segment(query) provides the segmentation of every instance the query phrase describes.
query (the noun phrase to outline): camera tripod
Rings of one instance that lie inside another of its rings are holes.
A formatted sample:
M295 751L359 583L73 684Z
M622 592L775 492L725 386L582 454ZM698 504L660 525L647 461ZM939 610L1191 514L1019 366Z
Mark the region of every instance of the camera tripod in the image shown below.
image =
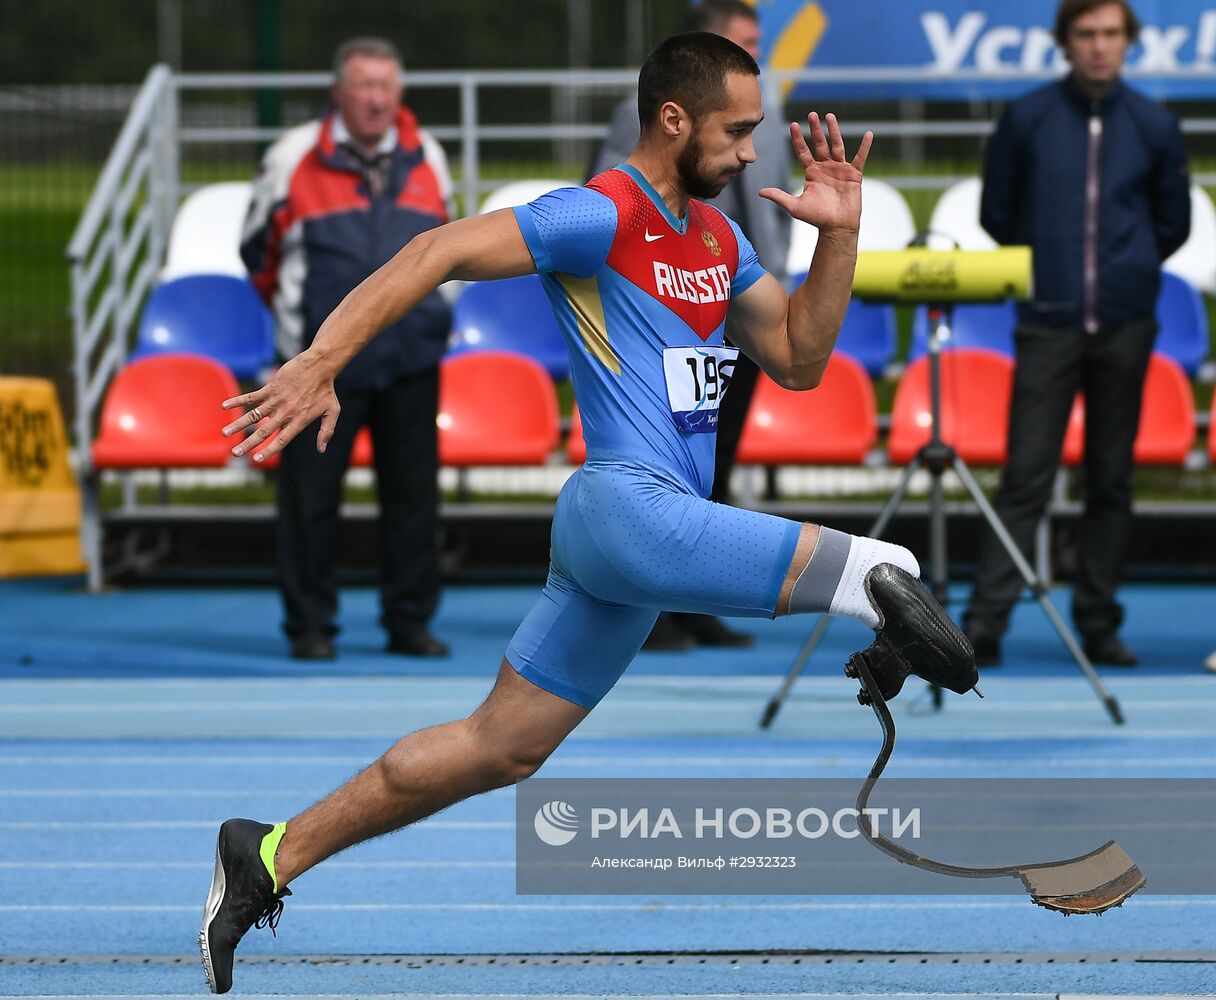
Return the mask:
M907 466L868 533L874 537L881 537L906 494L913 475L922 468L930 475L929 512L929 588L944 607L947 602L946 516L943 477L947 470L953 471L1004 548L1077 665L1116 725L1125 722L1116 698L1107 691L1084 652L1051 600L1046 586L1028 563L965 463L952 446L942 440L940 430L941 403L940 370L941 344L949 339L953 308L952 303L935 303L928 306L929 331L930 437ZM770 699L760 720L760 727L768 729L830 625L830 616L823 614L808 637L775 695ZM941 707L941 689L933 688L934 705Z

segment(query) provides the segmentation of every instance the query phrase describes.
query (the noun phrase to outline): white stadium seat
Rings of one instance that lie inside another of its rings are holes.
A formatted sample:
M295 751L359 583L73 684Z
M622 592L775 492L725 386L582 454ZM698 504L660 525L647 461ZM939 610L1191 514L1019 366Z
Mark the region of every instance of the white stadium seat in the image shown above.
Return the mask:
M997 244L980 225L979 214L982 183L979 178L970 178L956 183L944 191L934 207L930 221L928 246L933 249L953 249L956 243L961 250L986 250L995 249Z
M1163 263L1164 269L1185 278L1193 287L1206 294L1216 294L1216 208L1203 188L1193 184L1191 188L1191 227L1189 237L1182 247Z
M577 185L572 181L547 179L536 179L511 182L491 192L482 204L478 214L484 214L501 209L514 207L528 203L553 190Z
M243 181L218 183L205 186L190 194L181 205L172 224L165 266L161 274L162 281L195 274L221 274L246 278L247 272L239 253L241 235L250 200L251 184Z
M901 193L891 184L877 178L863 178L863 208L858 250L888 250L905 248L915 235L916 230L911 211ZM787 258L787 272L792 277L801 277L808 271L817 241L818 230L810 225L795 221L792 225L790 248ZM794 193L802 193L800 186Z
M956 183L943 192L934 208L931 219L929 246L935 249L952 249L954 240L961 249L972 250L994 249L997 243L980 227L979 214L982 184L979 178L971 178ZM1216 294L1216 208L1205 191L1197 185L1191 187L1191 233L1185 244L1163 264L1165 269L1184 278L1194 287L1209 294Z

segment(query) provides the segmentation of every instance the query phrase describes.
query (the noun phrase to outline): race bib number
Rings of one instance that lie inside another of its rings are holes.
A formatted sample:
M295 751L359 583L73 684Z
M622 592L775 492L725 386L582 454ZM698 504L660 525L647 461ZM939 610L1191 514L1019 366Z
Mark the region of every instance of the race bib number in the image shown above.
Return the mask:
M739 349L728 347L680 347L664 349L664 368L668 397L675 423L687 433L709 433L717 430L719 407L733 374Z

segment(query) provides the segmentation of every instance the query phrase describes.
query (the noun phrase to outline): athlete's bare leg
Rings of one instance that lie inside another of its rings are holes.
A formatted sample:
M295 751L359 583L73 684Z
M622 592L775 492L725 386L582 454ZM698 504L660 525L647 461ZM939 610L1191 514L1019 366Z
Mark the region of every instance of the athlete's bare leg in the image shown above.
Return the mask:
M367 768L290 821L275 857L275 872L280 887L333 854L368 839L394 831L471 796L520 781L532 774L590 711L554 695L525 680L504 659L492 691L483 704L468 718L421 730L403 738Z

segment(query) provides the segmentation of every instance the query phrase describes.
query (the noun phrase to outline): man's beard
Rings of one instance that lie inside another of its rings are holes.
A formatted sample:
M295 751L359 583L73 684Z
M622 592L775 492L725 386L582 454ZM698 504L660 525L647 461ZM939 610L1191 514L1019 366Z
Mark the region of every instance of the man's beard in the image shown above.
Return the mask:
M703 150L699 141L698 130L694 128L689 140L677 160L676 165L677 173L686 192L691 197L704 200L713 198L719 195L734 174L725 177L721 175L713 176L707 174L704 169Z

